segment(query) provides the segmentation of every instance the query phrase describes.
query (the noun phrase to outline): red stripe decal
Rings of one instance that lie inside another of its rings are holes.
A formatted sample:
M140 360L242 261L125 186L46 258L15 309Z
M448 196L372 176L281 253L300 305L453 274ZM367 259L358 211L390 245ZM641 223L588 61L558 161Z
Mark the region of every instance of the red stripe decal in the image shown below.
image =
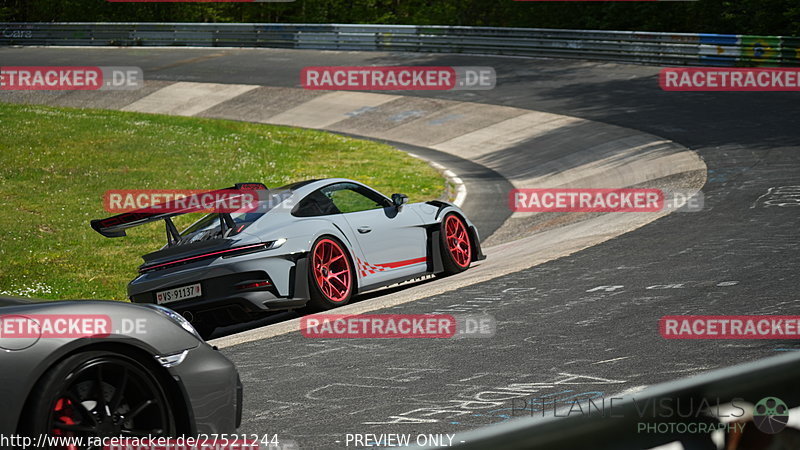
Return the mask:
M375 264L378 266L388 268L396 268L416 264L427 262L427 257L422 257L420 258L412 259L408 260L389 263L381 264Z

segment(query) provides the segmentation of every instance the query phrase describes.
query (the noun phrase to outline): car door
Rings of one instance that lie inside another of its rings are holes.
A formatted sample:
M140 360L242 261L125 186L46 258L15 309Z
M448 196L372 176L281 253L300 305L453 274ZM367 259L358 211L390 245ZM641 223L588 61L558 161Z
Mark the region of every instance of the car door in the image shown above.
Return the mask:
M344 182L332 185L321 189L322 194L329 198L349 224L361 250L363 258L357 258L356 267L363 286L382 284L392 280L425 272L427 268L426 230L421 226L421 218L412 210L397 209L388 198L362 185Z

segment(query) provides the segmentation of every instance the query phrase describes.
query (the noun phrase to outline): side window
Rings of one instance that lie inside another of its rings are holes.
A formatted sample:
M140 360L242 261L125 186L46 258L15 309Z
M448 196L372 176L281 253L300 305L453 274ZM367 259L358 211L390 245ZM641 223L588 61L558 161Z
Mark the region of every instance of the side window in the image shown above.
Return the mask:
M384 197L358 185L350 183L340 183L320 189L326 197L330 199L337 209L342 213L348 213L378 209L389 206L387 201Z
M339 211L330 200L330 198L318 190L312 193L307 196L297 204L292 211L292 215L299 217L305 217L320 216L339 213Z

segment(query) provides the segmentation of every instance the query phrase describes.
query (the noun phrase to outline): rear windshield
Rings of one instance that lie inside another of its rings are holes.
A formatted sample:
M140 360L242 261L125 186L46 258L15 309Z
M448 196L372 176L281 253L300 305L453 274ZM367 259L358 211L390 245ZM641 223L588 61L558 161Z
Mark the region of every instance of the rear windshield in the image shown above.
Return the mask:
M266 195L262 196L257 210L253 212L239 213L231 213L230 215L235 225L233 229L233 233L239 233L292 195L294 188L297 188L299 183L271 190L269 190ZM220 222L220 215L217 213L211 213L204 216L180 233L181 237L180 244L185 244L222 237Z

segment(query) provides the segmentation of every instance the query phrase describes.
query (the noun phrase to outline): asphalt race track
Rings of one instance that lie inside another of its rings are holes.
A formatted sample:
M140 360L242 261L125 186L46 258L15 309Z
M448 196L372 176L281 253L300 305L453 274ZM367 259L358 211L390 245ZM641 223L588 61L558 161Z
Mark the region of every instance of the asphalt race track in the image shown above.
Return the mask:
M733 364L800 349L796 342L767 340L703 341L664 340L658 333L658 319L665 314L800 314L796 276L800 265L799 208L767 194L771 187L800 185L800 129L797 117L798 93L706 93L662 92L658 86L658 67L553 60L467 56L265 50L187 49L3 49L0 58L9 66L66 64L142 66L147 79L298 86L300 69L306 65L382 65L493 66L498 73L497 88L491 91L415 92L411 95L520 107L579 117L645 131L677 142L699 153L708 167L704 210L694 213L674 213L617 238L563 258L474 285L374 312L389 313L475 312L492 314L500 324L495 337L482 339L312 340L294 332L222 349L239 367L245 387L244 433L271 433L297 442L301 448L344 448L347 433L454 433L510 419L512 398L547 399L562 405L577 398L607 396ZM496 205L499 216L508 215L504 199Z

